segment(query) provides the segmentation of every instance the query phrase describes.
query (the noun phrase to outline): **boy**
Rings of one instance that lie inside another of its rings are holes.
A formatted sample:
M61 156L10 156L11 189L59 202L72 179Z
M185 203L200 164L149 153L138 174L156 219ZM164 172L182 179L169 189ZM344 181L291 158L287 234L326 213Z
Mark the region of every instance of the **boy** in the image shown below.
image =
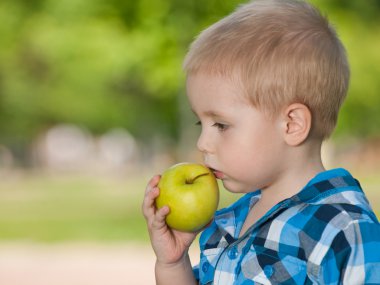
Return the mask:
M165 217L170 210L167 206L156 210L153 200L160 194L157 185L160 178L156 176L149 182L143 204L143 211L147 222L153 248L157 257L155 271L158 284L380 284L380 226L358 182L344 169L325 170L321 160L321 144L331 133L336 123L339 109L346 95L349 79L349 69L344 48L334 30L315 8L304 2L293 0L258 0L241 6L233 13L202 32L192 45L184 63L187 79L187 96L202 128L197 146L203 155L205 163L232 193L247 193L231 206L217 212L213 221L203 232L200 238L201 259L199 265L192 269L187 251L197 234L179 232L166 227Z

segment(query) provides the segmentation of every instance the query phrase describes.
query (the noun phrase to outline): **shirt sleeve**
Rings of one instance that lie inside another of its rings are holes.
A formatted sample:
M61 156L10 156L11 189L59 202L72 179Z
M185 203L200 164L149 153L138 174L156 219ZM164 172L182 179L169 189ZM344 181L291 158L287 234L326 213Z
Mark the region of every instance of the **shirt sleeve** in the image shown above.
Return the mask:
M328 249L321 267L319 279L325 284L380 284L380 271L377 269L380 268L380 225L376 222L359 220L361 221L353 221L343 230L336 235L331 245Z

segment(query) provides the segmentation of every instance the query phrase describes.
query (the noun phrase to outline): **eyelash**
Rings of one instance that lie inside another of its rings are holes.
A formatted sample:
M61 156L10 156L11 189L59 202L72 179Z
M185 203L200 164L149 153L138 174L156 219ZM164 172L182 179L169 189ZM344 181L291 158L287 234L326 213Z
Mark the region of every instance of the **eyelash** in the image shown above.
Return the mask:
M227 130L228 126L224 124L220 123L215 123L214 122L213 127L215 127L221 132L223 132Z
M223 132L227 130L228 126L226 124L218 123L217 122L212 125L212 126L217 128L220 132ZM198 121L197 123L196 121L196 125L202 126L201 121Z

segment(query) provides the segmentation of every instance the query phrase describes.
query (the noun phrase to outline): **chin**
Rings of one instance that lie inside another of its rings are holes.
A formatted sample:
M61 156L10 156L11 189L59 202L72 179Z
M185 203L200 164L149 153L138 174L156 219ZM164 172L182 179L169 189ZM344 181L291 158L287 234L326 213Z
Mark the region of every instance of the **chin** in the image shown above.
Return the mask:
M243 185L238 185L238 183L234 183L233 181L227 180L222 180L223 185L226 190L232 193L241 194L252 192L256 189L253 189L246 186L245 188Z

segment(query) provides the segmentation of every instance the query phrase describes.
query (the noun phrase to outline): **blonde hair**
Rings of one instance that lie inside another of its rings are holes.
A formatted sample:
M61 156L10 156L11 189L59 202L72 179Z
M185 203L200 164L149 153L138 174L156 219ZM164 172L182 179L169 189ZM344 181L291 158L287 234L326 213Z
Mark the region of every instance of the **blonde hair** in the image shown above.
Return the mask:
M294 0L257 0L240 6L236 11L204 30L192 44L184 62L184 69L187 74L193 74L201 72L217 75L228 76L232 79L237 77L244 94L254 106L266 111L274 116L284 107L292 103L303 103L310 109L313 119L312 132L323 139L329 136L335 127L339 110L347 92L350 72L345 50L334 29L325 17L315 8L306 2Z

